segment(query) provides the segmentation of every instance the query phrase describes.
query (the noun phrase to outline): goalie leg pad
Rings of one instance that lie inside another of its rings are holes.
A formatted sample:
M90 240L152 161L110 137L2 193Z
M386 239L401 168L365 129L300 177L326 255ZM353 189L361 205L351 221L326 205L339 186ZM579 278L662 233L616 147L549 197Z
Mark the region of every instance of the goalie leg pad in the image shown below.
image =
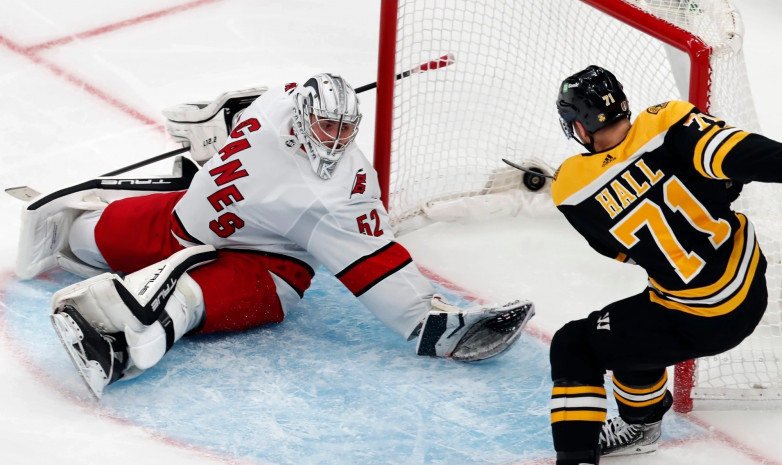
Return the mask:
M22 212L16 267L16 275L22 279L29 279L59 266L80 276L92 276L100 272L89 266L81 263L71 255L68 241L71 227L76 219L85 211L102 209L106 204L101 202L84 200L84 196L89 196L90 190L79 190L77 185L66 189L30 202Z
M51 318L54 328L81 376L96 398L100 398L104 387L120 378L129 367L138 372L156 364L178 339L202 321L204 314L203 298L197 284L187 275L186 270L214 260L218 254L213 246L199 246L183 249L165 260L123 278L115 274L106 273L75 284L55 293Z
M185 271L212 261L218 256L213 246L206 245L186 248L177 252L167 259L128 275L123 278L113 273L105 273L65 288L55 293L52 299L53 310L67 305L77 309L92 326L105 333L121 332L128 326L139 332L144 326L150 325L158 320L178 281Z
M449 304L443 305L442 300L435 298L433 302L435 307L424 319L417 343L417 355L448 357L458 361L470 362L484 360L506 353L519 338L522 330L534 313L534 305L528 301L515 301L499 307L459 310Z
M205 315L204 302L200 287L186 272L178 281L171 297L165 305L165 309L154 323L138 331L126 326L125 332L130 358L138 369L145 370L157 364L173 345L177 341L189 331L201 325Z

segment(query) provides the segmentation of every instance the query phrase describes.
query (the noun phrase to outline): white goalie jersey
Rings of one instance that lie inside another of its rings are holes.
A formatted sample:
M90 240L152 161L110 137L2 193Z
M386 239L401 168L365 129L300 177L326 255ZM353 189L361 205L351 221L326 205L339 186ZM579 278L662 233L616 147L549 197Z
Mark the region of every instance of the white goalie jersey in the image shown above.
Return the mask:
M281 87L266 92L244 111L232 130L224 146L202 167L173 211L173 232L182 245L210 244L219 249L240 249L285 256L305 262L314 269L324 265L387 326L406 337L410 336L431 307L430 300L434 292L432 285L417 269L406 250L394 240L385 209L379 199L380 193L376 172L355 143L347 149L330 180L323 180L315 174L292 129L293 103L291 96ZM276 280L284 310L298 303L299 297L294 291L286 292L284 281Z

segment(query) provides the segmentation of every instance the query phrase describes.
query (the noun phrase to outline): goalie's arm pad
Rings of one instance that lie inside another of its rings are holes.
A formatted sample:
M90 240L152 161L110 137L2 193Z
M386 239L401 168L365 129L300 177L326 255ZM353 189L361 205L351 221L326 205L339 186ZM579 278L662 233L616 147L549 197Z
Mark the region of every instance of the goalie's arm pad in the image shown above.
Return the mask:
M168 133L177 141L189 146L191 157L201 165L205 164L224 144L231 128L242 111L267 90L267 87L256 87L248 89L223 93L213 101L178 105L164 109L163 114L166 118L165 125Z
M508 350L519 338L522 330L534 313L534 305L528 301L514 301L498 307L480 308L463 310L448 303L436 294L432 299L432 309L424 319L418 338L417 354L438 357L446 357L465 362L479 361L500 355Z

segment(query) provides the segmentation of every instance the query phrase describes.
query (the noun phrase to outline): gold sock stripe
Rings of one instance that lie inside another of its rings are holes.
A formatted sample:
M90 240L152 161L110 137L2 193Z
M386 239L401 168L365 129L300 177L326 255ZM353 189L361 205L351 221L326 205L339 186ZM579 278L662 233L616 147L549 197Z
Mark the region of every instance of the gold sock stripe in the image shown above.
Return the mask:
M555 423L563 421L584 421L605 422L607 414L607 397L605 388L601 386L555 386L552 390L551 407L551 422Z
M606 422L607 414L605 410L600 411L572 410L564 410L551 413L551 423L555 423L565 421L589 421L602 423Z
M662 376L657 382L652 385L644 387L631 387L621 384L614 375L613 382L615 387L614 392L615 399L625 405L632 407L643 407L660 402L667 392L668 375L666 369Z

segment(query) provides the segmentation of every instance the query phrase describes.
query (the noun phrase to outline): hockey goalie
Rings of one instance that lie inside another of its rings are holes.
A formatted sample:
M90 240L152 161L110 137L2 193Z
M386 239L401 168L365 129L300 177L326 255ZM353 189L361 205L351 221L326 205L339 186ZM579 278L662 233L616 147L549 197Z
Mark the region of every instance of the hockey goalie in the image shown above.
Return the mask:
M181 105L164 111L168 133L188 146L195 163L184 158L171 177L133 182L102 178L31 199L24 211L16 274L29 279L57 266L89 279L59 290L53 297L51 321L71 359L94 396L100 398L106 385L132 377L155 365L184 334L243 330L282 320L301 300L319 266L323 265L385 325L408 340L417 339L417 354L470 362L492 358L510 349L535 311L532 302L522 300L480 308L458 308L445 301L416 267L406 249L395 241L382 202L376 173L354 141L361 121L357 94L342 77L322 72L301 84L226 93L213 102Z

